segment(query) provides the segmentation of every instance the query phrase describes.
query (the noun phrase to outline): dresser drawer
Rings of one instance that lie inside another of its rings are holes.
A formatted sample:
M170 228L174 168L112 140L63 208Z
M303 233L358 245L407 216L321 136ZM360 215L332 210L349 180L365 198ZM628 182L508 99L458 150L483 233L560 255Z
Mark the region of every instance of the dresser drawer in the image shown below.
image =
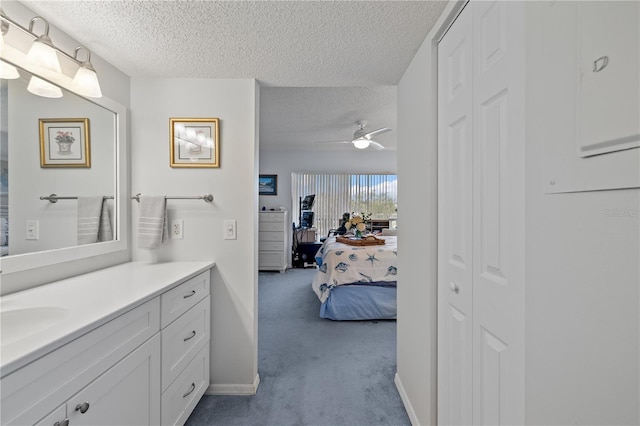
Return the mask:
M281 252L259 252L258 257L259 268L264 267L270 267L281 268L284 263L284 254Z
M280 231L281 232L259 232L259 242L270 241L274 241L283 242L284 240L284 232Z
M209 294L210 290L210 271L205 271L171 290L161 295L161 328L164 328L192 307Z
M176 378L193 357L194 353L204 345L208 345L210 338L210 297L208 296L166 328L162 331L162 390L164 391Z
M283 249L284 251L284 242L268 241L261 241L259 244L259 251L278 251L282 252Z
M279 232L281 233L284 232L283 224L281 223L269 222L261 222L259 225L259 231L262 232L268 231Z
M205 344L183 371L181 375L176 379L162 395L161 425L183 425L208 387L209 383L209 345Z
M285 223L284 222L285 214L280 212L273 212L275 213L267 212L262 212L264 213L260 213L259 218L260 223L269 222Z

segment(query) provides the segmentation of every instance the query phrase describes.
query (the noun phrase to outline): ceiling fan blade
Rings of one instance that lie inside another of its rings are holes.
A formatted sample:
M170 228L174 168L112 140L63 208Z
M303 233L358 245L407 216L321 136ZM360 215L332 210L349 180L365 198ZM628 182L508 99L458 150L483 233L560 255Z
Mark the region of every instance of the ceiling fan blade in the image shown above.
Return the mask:
M378 135L392 130L391 128L385 127L383 128L377 129L367 133L363 136L366 138L370 138L376 135Z
M319 144L347 144L353 142L351 141L314 141L314 143Z
M377 150L382 150L385 148L379 143L371 140L370 142L370 146L371 146Z

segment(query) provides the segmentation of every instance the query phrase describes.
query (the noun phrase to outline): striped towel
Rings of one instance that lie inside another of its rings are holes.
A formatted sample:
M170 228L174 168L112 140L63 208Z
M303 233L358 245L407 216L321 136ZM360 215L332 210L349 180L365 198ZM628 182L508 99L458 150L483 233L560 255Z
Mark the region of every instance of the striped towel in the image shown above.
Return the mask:
M158 247L168 239L168 228L166 220L166 198L163 196L140 196L140 209L138 223L138 247L153 249Z
M103 207L103 196L92 196L80 197L79 195L77 206L77 243L80 245L94 243L98 241L98 233L99 229L101 212Z

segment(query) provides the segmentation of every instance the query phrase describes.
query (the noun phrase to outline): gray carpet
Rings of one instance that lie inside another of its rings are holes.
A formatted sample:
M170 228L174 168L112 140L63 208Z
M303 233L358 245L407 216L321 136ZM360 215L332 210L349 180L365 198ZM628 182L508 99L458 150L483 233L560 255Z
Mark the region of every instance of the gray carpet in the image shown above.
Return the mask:
M260 272L259 278L259 371L261 382L256 396L204 396L187 422L187 426L214 425L270 425L277 426L292 425L337 426L410 425L409 420L393 381L396 368L396 321L359 321L337 322L319 318L319 301L311 289L311 282L315 269L290 269L285 274Z

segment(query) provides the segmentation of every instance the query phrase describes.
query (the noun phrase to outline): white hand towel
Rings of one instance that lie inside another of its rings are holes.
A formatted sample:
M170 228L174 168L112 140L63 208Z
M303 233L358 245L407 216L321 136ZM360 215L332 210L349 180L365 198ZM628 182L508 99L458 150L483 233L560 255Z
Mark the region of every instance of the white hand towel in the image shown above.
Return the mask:
M100 218L98 234L98 241L109 241L113 240L113 235L108 207L107 199L103 198L101 211Z
M168 229L166 221L166 198L163 196L140 196L140 206L138 224L138 247L153 249L158 247L168 239Z
M86 197L78 197L77 208L77 243L80 245L94 243L98 241L98 233L100 216L102 208L103 200L103 196L90 196Z

